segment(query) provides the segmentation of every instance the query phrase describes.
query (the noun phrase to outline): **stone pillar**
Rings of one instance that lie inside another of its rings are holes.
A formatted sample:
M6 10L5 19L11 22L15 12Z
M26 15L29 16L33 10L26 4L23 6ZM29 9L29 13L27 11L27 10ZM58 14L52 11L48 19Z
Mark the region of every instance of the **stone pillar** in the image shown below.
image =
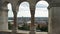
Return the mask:
M17 34L18 25L16 24L18 24L17 21L17 14L19 6L16 5L16 7L13 3L12 5L13 7L12 8L14 17L12 18L14 18L14 22L12 30L12 33L10 34Z
M31 19L30 31L29 34L36 34L36 30L35 23L35 10L36 2L38 1L34 0L28 0L28 1L30 5L30 7Z
M31 14L31 22L30 29L30 33L28 34L35 34L36 32L35 21L35 16L34 18L35 13L35 9L33 10L34 9L30 10Z
M49 13L48 18L48 34L50 34L52 31L52 20L51 22L52 18L52 9L48 7L48 15Z
M18 30L17 26L18 28L17 23L17 12L15 11L13 11L14 17L14 22L12 32L12 34L17 34L17 28Z
M48 33L51 34L60 34L60 3L52 3L50 9L49 8L50 14L49 18L50 16L49 20L50 19L49 25L49 29Z
M0 8L0 31L7 31L8 29L8 9L6 9L2 8L1 10Z

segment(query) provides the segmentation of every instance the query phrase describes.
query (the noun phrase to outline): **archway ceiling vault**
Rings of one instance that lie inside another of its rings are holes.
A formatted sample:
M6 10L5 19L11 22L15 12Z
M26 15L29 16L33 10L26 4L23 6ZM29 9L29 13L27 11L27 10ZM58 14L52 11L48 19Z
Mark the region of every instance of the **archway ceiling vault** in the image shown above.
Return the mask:
M15 2L20 1L31 1L33 0L2 0L2 2L6 1L10 2L14 1L13 2L17 1ZM59 3L60 1L60 0L45 0L50 3L50 2ZM35 0L33 1L38 1L37 2L41 0Z
M11 3L15 3L15 4L21 1L22 2L23 1L27 1L31 2L32 1L32 2L36 1L37 2L41 0L33 0L35 1L32 0L1 0L2 2L7 1ZM60 0L45 0L49 3L60 3Z
M15 7L19 4L17 3L21 1L22 2L23 1L27 1L32 4L33 2L33 4L38 2L39 1L41 0L1 0L0 1L2 1L2 3L6 1L9 2ZM49 4L52 3L60 3L60 0L46 0Z

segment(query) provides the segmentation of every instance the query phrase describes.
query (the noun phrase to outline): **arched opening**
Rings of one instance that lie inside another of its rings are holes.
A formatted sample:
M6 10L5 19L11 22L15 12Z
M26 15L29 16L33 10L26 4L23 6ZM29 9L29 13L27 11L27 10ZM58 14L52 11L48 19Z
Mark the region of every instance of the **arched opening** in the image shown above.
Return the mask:
M30 19L31 16L30 15L29 3L27 2L22 2L19 7L19 10L17 16L18 20L17 18L18 28L20 30L27 30L25 31L29 30L29 25L28 21L32 21Z
M7 6L9 11L8 12L8 29L11 30L12 29L13 21L13 16L12 7L11 3L8 3Z
M39 32L48 32L48 9L47 9L49 5L46 1L39 1L36 5L35 17L35 21L37 25L36 26L36 31Z

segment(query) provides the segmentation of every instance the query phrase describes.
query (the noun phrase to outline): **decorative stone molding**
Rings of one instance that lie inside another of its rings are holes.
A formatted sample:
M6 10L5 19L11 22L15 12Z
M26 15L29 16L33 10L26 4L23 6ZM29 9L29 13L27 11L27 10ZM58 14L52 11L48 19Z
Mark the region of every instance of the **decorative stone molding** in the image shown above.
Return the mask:
M50 3L48 9L49 9L53 7L60 7L60 3Z
M0 12L3 11L8 12L10 10L2 8L1 7Z
M0 9L0 11L10 11L7 9Z

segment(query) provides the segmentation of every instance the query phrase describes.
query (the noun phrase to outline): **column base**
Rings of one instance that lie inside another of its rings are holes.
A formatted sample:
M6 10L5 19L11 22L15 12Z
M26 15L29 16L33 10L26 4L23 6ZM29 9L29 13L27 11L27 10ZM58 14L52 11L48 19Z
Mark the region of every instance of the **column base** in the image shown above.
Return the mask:
M36 31L30 31L29 34L36 34Z

